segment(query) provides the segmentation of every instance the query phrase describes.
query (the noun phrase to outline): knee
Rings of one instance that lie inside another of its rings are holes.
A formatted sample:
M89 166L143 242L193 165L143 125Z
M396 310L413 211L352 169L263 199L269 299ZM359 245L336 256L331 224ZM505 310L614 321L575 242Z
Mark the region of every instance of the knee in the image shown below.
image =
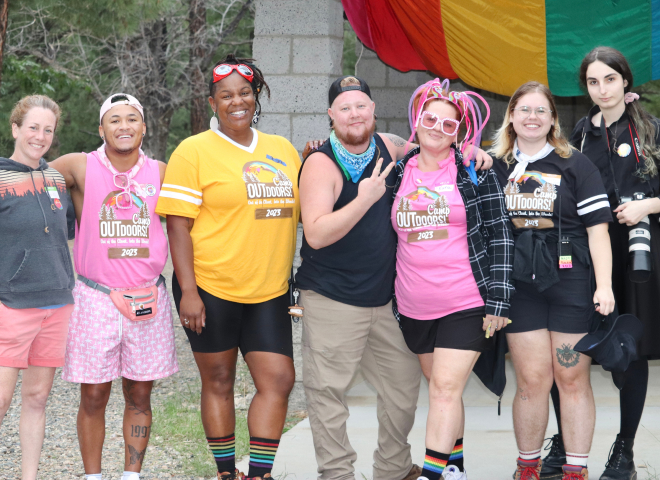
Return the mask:
M11 404L13 396L13 391L9 393L11 394L6 394L0 393L0 422L8 410Z
M274 394L279 397L288 398L288 397L292 390L295 382L295 372L293 368L289 371L283 371L270 375L267 382L258 382L259 386L257 388L258 391L262 391Z
M104 411L108 402L110 393L110 389L102 388L98 386L94 385L93 388L86 388L81 391L81 402L80 407L83 412L89 415L94 415L100 411Z
M147 411L151 410L150 399L152 387L152 382L125 381L124 388L124 397L127 404L132 407L135 407L142 411Z
M50 387L46 389L32 389L25 391L21 391L21 396L22 408L26 408L31 410L35 410L44 411L47 403L50 391Z
M216 368L215 368L210 372L206 372L202 378L202 388L209 391L216 395L233 395L234 382L236 373L234 368L221 366Z
M575 394L580 394L590 389L591 387L588 372L583 372L576 369L572 370L560 367L561 371L555 372L555 379L558 388L561 393L570 395Z
M544 369L540 368L538 369L531 369L521 373L517 377L518 390L523 390L527 397L531 395L548 396L552 387L553 379L552 368Z
M458 382L446 381L439 381L432 377L429 386L429 399L431 403L438 404L449 404L460 400L462 396L463 390L462 386Z

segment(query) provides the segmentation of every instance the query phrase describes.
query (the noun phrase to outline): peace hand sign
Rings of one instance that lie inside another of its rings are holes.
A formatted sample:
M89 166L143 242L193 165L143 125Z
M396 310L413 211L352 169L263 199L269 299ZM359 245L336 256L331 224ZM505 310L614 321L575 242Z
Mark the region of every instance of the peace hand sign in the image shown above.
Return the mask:
M358 187L358 198L360 198L369 205L372 205L378 201L386 191L386 185L385 181L391 171L395 167L395 162L391 161L389 165L381 172L383 158L381 157L377 162L371 176L361 180Z

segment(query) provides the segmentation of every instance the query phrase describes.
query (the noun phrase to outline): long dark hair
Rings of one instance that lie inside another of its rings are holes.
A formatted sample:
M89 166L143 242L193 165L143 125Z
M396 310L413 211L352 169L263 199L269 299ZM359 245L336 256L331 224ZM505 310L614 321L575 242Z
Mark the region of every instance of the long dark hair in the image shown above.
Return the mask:
M656 163L660 158L660 149L656 144L657 127L652 117L643 107L638 100L625 104L625 110L629 116L638 136L640 147L644 157L644 168L643 173L653 176L657 175L658 171ZM621 52L611 47L599 46L590 51L584 58L580 66L579 77L582 87L587 90L586 72L589 66L596 61L600 61L620 74L627 83L624 89L624 93L629 93L633 86L633 75L628 61Z
M256 116L260 115L261 109L259 98L260 93L265 89L268 98L270 99L270 90L268 85L264 79L263 74L259 68L254 64L255 60L250 58L236 58L234 54L230 53L222 60L216 63L211 71L213 71L218 65L225 64L233 65L244 64L250 67L254 73L254 77L251 86L255 96L256 110ZM213 83L213 78L210 79L209 86L210 96L213 97L214 95L217 82Z

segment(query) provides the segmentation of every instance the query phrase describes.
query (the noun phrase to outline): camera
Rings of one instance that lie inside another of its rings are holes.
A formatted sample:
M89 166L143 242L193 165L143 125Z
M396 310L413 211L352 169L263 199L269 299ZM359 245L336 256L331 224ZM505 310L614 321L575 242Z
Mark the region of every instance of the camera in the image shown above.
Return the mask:
M635 225L629 228L629 238L628 243L629 257L628 268L631 282L642 283L649 280L652 270L651 245L650 220L648 215L643 218ZM620 204L636 201L643 200L647 198L643 193L636 192L630 197L621 197Z

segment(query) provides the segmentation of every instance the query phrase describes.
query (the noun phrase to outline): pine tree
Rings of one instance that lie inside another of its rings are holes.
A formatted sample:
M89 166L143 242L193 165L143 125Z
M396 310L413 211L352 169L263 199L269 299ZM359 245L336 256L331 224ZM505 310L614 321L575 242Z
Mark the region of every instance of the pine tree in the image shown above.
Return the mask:
M107 213L105 204L104 203L99 211L99 218L101 221L106 220L107 220Z

